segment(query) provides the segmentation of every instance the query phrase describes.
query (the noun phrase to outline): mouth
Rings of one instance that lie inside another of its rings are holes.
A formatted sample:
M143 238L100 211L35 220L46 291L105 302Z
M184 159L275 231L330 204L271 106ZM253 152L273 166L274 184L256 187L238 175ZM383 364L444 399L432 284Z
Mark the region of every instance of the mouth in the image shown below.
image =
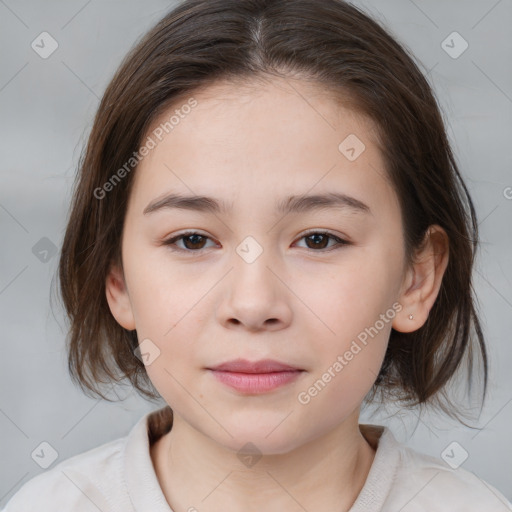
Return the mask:
M291 383L297 379L305 370L276 361L268 359L252 362L242 359L238 359L223 363L213 367L207 368L217 380L241 393L248 394L260 394L268 392Z

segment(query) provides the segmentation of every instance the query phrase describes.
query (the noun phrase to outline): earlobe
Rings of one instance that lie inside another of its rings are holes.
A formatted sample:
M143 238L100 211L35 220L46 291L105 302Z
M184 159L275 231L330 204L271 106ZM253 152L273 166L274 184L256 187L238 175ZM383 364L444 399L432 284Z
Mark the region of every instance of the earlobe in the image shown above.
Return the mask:
M440 226L432 225L427 232L425 241L422 248L417 254L412 268L408 269L402 293L399 299L402 309L395 318L392 325L395 330L402 332L412 332L423 326L427 319L430 311L434 304L439 292L444 274L448 264L449 254L449 240L447 234Z
M105 284L106 297L112 314L118 323L124 328L128 330L133 330L136 328L131 304L124 277L121 270L116 266L113 265L108 273Z

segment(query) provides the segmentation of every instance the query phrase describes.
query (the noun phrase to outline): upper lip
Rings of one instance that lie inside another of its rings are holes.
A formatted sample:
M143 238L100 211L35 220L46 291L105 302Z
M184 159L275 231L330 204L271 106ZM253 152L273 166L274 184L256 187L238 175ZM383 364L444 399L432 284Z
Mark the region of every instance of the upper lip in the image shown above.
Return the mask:
M302 369L274 360L266 359L252 362L244 359L238 359L234 360L228 361L213 367L207 368L211 370L245 373L265 373L289 371L297 371Z

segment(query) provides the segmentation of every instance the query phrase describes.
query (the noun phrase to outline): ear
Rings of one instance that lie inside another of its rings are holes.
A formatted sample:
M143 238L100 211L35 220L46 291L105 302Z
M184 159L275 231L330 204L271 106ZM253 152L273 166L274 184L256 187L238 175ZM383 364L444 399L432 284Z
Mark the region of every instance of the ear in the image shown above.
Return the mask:
M422 246L415 256L415 262L411 268L407 270L398 302L402 305L402 310L395 316L392 326L395 330L403 332L412 332L423 326L436 299L441 285L443 276L448 264L449 254L449 239L445 231L439 225L431 225L427 232ZM408 316L413 314L413 320Z
M134 316L123 273L116 265L112 265L108 275L107 275L105 287L107 300L113 316L121 326L128 330L135 330L135 325Z

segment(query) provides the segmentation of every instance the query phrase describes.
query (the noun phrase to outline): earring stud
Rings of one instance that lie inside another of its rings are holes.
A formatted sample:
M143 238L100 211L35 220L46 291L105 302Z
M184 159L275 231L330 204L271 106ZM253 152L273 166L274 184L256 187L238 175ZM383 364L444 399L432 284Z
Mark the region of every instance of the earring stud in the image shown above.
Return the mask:
M410 320L414 320L412 319L414 318L412 314L410 314L409 317Z

